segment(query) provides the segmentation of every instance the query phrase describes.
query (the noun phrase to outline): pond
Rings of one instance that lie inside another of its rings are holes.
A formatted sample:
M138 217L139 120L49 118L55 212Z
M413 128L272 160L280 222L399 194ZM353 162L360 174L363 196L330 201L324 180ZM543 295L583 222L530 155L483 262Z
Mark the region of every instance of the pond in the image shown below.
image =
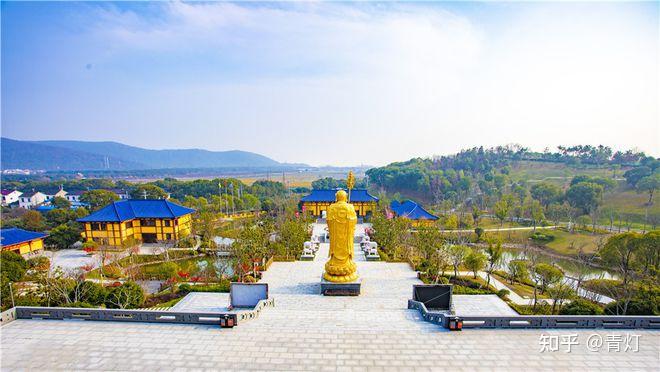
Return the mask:
M566 276L574 278L579 276L579 272L586 272L585 280L594 279L617 279L617 275L606 270L589 266L585 266L571 260L558 258L538 252L541 261L544 262L557 264L564 272ZM499 268L504 271L508 271L507 266L511 260L520 259L526 259L525 253L518 249L512 249L508 248L504 250L503 258Z
M555 263L564 271L565 275L563 282L570 284L574 289L578 286L576 278L580 276L579 272L583 272L584 280L597 279L617 279L617 276L609 271L589 266L582 265L569 259L562 259L558 258L538 252L540 257L540 261L550 263ZM517 249L504 249L503 259L498 268L508 272L508 264L511 260L520 259L526 259L525 253ZM577 288L578 295L606 304L612 302L612 298L591 292L582 288Z

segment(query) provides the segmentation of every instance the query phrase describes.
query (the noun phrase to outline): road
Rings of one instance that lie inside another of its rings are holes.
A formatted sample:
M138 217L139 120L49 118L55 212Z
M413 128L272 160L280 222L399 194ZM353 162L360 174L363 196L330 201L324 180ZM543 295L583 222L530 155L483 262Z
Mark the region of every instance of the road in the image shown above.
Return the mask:
M560 225L555 225L551 226L537 226L536 228L532 227L518 227L498 228L494 228L484 229L484 233L485 232L520 231L528 230L532 230L537 229L535 230L546 229L555 229L561 227ZM474 232L474 229L455 229L453 230L441 230L444 232L460 233L464 232L466 233L470 233Z

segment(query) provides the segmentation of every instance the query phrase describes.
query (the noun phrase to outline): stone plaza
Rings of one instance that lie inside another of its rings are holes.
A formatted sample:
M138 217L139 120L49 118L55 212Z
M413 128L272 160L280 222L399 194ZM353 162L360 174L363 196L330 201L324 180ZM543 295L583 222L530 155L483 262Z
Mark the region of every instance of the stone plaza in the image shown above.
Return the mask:
M269 285L270 297L275 298L275 307L266 309L256 318L231 329L197 325L43 320L16 320L0 328L2 342L0 367L4 370L241 370L326 370L330 371L371 370L546 370L657 370L660 366L660 332L639 330L595 330L467 329L461 332L450 332L440 326L423 321L417 311L407 309L407 300L412 296L412 285L421 283L407 263L367 262L358 248L354 257L363 281L360 297L326 297L319 294L319 277L328 253L328 244L323 242L313 261L274 262L261 280ZM516 315L505 302L493 296L453 296L456 313L462 315ZM229 295L220 293L193 293L170 310L200 312L225 311ZM603 342L595 348L593 338Z

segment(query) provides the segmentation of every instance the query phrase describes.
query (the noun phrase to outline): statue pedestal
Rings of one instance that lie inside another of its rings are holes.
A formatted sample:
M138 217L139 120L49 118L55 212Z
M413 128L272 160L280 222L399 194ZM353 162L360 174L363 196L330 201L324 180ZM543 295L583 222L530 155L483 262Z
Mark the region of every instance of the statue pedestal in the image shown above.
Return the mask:
M362 279L359 277L356 281L352 282L348 282L340 283L332 282L325 280L321 275L321 294L327 296L359 296L361 288L361 283Z

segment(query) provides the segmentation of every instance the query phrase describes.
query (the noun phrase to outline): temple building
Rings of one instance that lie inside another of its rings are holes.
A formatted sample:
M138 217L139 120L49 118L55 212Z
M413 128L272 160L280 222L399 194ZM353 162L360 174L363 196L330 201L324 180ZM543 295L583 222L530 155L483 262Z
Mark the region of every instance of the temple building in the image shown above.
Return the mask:
M301 200L301 207L303 211L309 212L317 217L325 217L326 212L329 205L335 202L335 195L338 189L323 189L321 190L314 190L308 195L304 196ZM378 198L368 193L367 190L361 189L354 189L351 190L349 203L353 204L358 217L364 217L373 213L376 209Z
M438 217L432 214L427 211L421 206L412 200L408 200L401 202L395 200L390 203L390 208L396 217L405 218L410 219L414 225L430 224L439 219Z
M19 228L0 229L0 244L2 251L13 251L22 255L31 253L40 250L44 249L43 239L48 235L44 233L24 230Z
M120 246L126 240L130 238L146 243L153 243L159 241L174 241L190 235L192 227L191 215L195 210L161 199L128 199L114 202L91 214L78 220L85 225L83 235L85 241L95 241L102 245Z

